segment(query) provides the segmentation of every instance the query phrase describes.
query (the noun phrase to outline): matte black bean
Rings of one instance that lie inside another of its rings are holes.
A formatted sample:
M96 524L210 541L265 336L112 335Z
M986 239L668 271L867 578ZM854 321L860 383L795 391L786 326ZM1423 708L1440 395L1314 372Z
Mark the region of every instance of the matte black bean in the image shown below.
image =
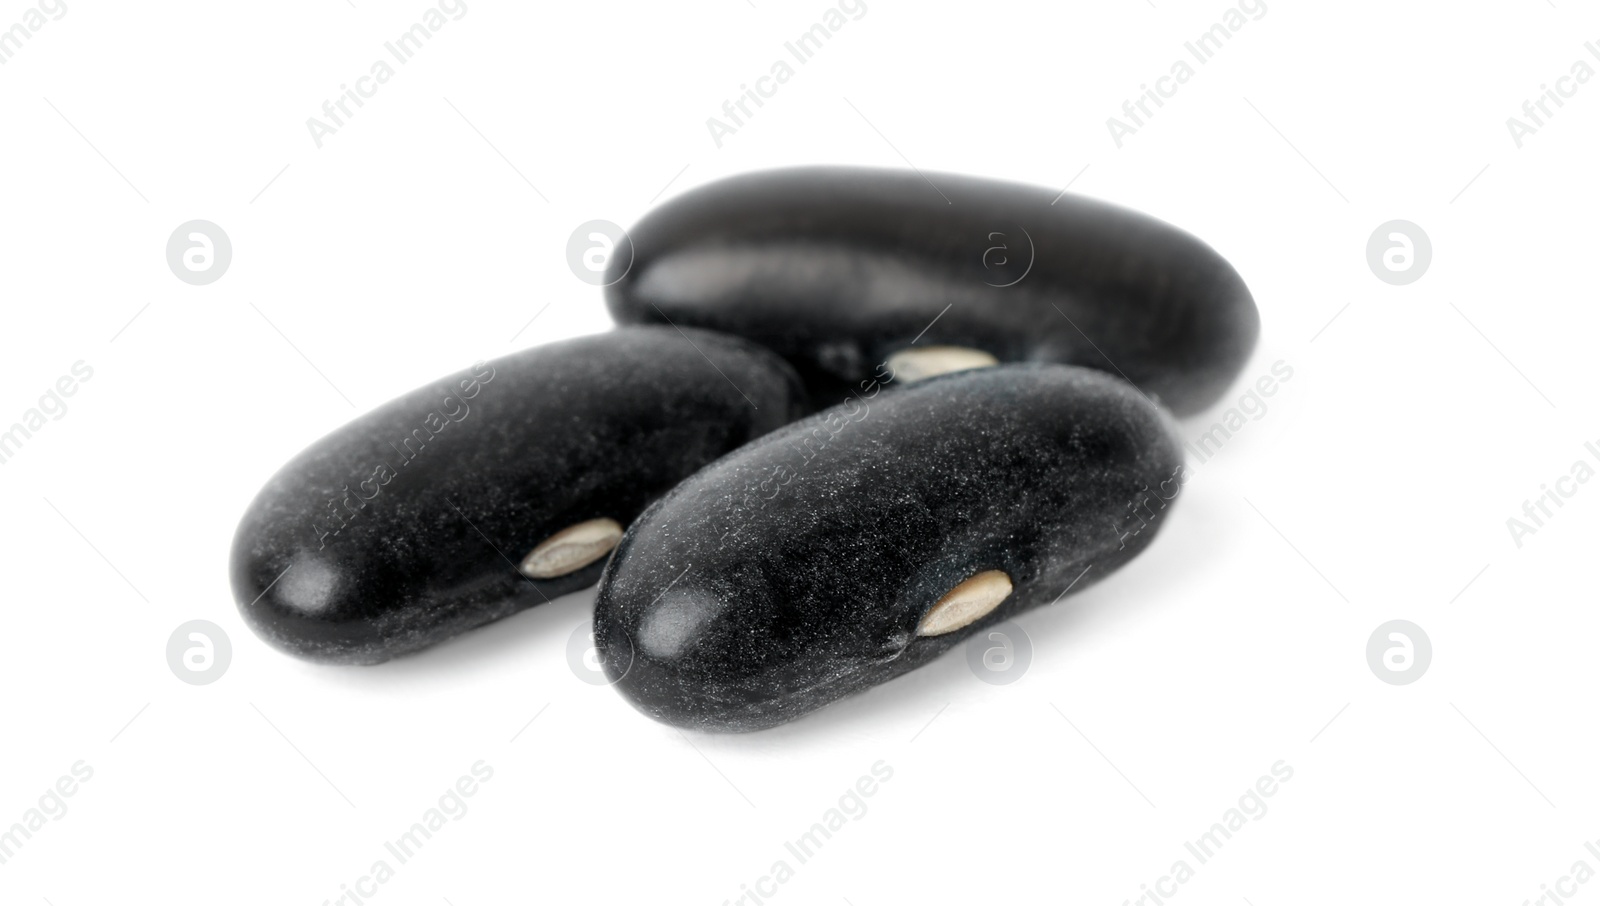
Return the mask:
M636 708L665 723L704 730L745 731L777 725L926 663L985 627L1094 584L1136 555L1151 541L1179 490L1183 457L1168 417L1121 379L1077 367L1021 363L944 375L893 393L868 392L774 432L701 470L644 512L627 530L601 580L594 633L607 675Z
M246 622L267 641L296 655L319 661L370 664L415 650L595 582L619 533L647 504L705 464L796 417L804 406L803 391L791 369L778 356L736 337L663 327L635 327L538 347L472 367L385 404L314 443L272 477L247 509L234 538L231 563L232 590Z
M692 190L655 209L630 230L633 256L614 259L607 304L618 323L671 322L742 334L780 352L796 366L819 408L832 405L888 357L903 350L942 346L985 352L1004 362L1041 361L1081 365L1121 375L1180 415L1200 411L1222 397L1254 348L1259 319L1250 293L1234 268L1204 242L1160 220L1101 202L1032 186L951 175L841 167L780 169L729 178Z

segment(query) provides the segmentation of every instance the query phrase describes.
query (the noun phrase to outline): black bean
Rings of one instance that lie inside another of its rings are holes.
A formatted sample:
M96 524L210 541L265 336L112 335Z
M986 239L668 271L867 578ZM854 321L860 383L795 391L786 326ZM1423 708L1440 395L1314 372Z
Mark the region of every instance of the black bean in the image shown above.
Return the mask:
M633 255L614 260L607 302L618 323L671 321L744 335L780 352L796 366L819 408L833 404L894 352L944 346L984 352L1004 362L1041 361L1081 365L1121 375L1181 416L1202 410L1224 394L1252 351L1258 332L1258 312L1244 283L1230 264L1199 239L1159 220L1098 201L1014 183L909 171L817 167L779 170L724 179L684 194L654 210L630 230Z
M595 582L619 530L653 500L709 461L795 418L805 403L793 370L773 354L739 338L667 327L635 327L525 350L463 371L386 404L315 442L271 478L247 510L234 538L231 565L233 592L245 619L263 638L292 653L318 661L371 664L420 648ZM552 545L540 543L572 528Z
M774 432L701 470L639 516L626 533L601 579L594 633L606 674L636 707L662 722L701 730L744 731L777 725L926 663L973 633L1104 578L1147 546L1179 491L1183 458L1168 417L1122 380L1086 368L1019 363L941 376L891 394L870 383L846 402Z

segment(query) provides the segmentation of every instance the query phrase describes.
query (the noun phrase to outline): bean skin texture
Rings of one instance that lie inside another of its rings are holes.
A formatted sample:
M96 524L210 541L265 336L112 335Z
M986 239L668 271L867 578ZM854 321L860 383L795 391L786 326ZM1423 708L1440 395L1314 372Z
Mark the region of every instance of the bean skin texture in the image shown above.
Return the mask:
M779 352L794 363L818 408L834 405L888 356L911 347L956 347L987 352L1003 362L1050 362L1086 366L1122 376L1180 416L1202 412L1225 393L1254 349L1260 321L1251 295L1235 269L1206 243L1158 219L1094 200L1027 185L961 176L871 168L807 167L754 173L715 181L660 205L629 230L634 254L613 260L607 303L617 323L678 323L743 335Z
M736 337L662 327L633 327L524 350L462 371L381 406L315 442L272 477L244 513L233 542L230 570L233 592L244 619L264 640L294 655L321 662L373 665L595 583L617 535L646 505L705 464L800 415L804 392L792 370L778 356Z
M642 513L624 535L601 580L594 622L596 644L606 676L637 709L664 723L705 731L750 731L774 726L917 668L986 628L1104 578L1148 546L1180 490L1184 458L1169 417L1124 381L1094 370L1049 364L1016 364L942 375L904 389L856 398L780 429L706 467ZM928 611L958 585L967 605L999 606L957 628L923 626Z

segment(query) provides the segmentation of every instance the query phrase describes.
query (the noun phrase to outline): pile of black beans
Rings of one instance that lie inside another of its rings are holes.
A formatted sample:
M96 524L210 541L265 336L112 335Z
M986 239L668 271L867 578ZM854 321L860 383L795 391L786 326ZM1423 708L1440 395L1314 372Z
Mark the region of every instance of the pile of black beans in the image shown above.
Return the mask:
M1184 459L1172 418L1202 411L1223 395L1253 350L1260 324L1250 292L1230 264L1200 240L1159 220L1097 201L1007 182L886 170L818 167L769 171L720 180L660 205L629 231L632 255L613 261L606 297L617 329L484 361L377 408L311 445L271 478L246 511L232 543L231 588L246 622L269 643L311 661L377 664L598 582L593 639L608 679L637 709L667 724L715 732L773 727L926 663L979 631L1103 579L1150 544L1180 487ZM1156 495L1137 531L1128 531L1129 512Z

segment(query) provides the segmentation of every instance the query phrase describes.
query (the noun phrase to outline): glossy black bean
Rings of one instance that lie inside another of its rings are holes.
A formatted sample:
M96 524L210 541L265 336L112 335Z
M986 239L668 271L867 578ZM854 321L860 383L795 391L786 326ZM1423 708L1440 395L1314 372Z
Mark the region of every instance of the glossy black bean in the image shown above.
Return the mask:
M782 169L724 179L688 192L656 208L630 230L633 255L614 260L607 293L610 310L619 323L673 322L740 334L775 349L796 365L818 408L835 404L885 359L900 350L950 346L978 350L1005 362L1043 361L1087 366L1123 376L1181 416L1202 410L1223 396L1253 349L1258 334L1258 313L1245 283L1227 261L1200 240L1162 221L1098 201L1019 184L951 175L840 167Z
M629 528L601 579L594 634L609 678L636 707L656 719L688 729L742 731L774 726L922 665L985 627L1089 586L1134 557L1150 542L1179 491L1183 458L1168 417L1125 382L1097 371L1058 365L1004 365L937 377L895 393L872 391L774 432L701 470L647 510ZM951 590L976 577L962 606L940 607Z
M386 404L315 442L271 478L246 511L233 542L231 573L234 594L246 622L270 643L317 661L370 664L420 648L595 582L617 535L647 504L708 462L789 421L803 408L803 391L791 369L779 357L740 338L668 327L634 327L534 348L472 367ZM554 544L540 543L577 525Z

